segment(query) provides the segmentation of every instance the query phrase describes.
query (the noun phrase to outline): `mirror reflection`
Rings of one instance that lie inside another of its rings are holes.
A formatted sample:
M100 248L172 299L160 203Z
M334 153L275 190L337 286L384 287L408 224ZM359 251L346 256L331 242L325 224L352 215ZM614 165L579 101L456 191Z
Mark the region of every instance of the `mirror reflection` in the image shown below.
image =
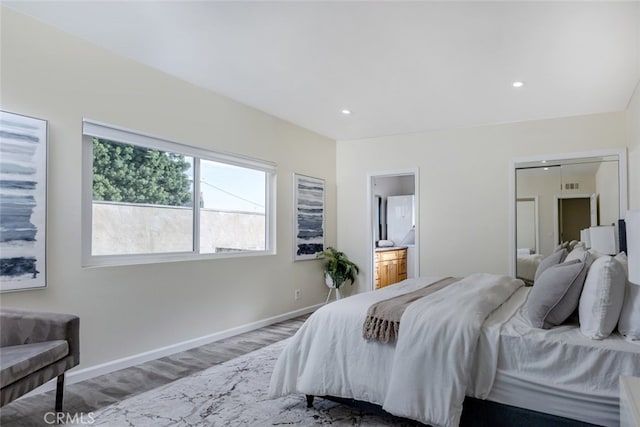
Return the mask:
M581 231L595 226L615 224L620 216L619 208L620 204L619 169L618 156L602 156L604 157L561 160L550 162L542 161L516 165L516 276L522 279L528 284L532 284L536 269L541 260L552 253L557 246L564 242L581 242Z

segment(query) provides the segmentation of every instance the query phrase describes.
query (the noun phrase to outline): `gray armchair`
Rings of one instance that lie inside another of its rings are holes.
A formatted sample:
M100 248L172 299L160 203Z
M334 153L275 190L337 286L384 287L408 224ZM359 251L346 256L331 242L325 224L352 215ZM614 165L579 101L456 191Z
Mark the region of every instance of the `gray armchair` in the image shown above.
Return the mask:
M63 400L64 376L66 371L79 364L79 318L73 315L42 312L12 308L0 308L0 406L3 406L52 379L57 377L57 384L55 410L61 413Z

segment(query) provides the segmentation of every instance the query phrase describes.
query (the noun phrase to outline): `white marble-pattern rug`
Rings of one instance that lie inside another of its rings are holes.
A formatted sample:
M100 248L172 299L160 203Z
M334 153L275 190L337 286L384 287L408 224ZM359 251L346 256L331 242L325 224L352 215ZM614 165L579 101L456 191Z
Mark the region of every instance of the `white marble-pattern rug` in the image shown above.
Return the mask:
M117 403L93 413L94 426L118 427L123 426L278 426L285 425L306 426L325 425L348 426L388 426L415 425L389 416L374 414L319 398L315 399L313 408L307 408L304 395L292 395L272 400L268 396L269 381L275 362L288 340L284 340L190 376Z

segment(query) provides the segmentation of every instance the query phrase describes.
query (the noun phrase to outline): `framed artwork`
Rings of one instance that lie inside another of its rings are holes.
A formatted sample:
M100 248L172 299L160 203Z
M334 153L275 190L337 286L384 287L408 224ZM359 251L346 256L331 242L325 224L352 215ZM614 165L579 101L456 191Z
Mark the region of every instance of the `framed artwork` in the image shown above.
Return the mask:
M46 287L46 243L47 161L47 121L2 111L0 111L0 291L11 291Z
M298 174L294 174L294 216L295 220L294 239L294 261L316 259L316 255L324 250L324 236L325 232L324 228L325 180L306 176Z

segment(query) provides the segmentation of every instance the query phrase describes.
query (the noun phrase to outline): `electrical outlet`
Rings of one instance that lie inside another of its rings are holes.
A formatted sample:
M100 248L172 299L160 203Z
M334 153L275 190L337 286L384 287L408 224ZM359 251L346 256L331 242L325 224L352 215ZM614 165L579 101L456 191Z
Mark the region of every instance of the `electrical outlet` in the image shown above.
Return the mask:
M300 289L296 289L294 292L294 298L295 300L299 300L300 298Z

